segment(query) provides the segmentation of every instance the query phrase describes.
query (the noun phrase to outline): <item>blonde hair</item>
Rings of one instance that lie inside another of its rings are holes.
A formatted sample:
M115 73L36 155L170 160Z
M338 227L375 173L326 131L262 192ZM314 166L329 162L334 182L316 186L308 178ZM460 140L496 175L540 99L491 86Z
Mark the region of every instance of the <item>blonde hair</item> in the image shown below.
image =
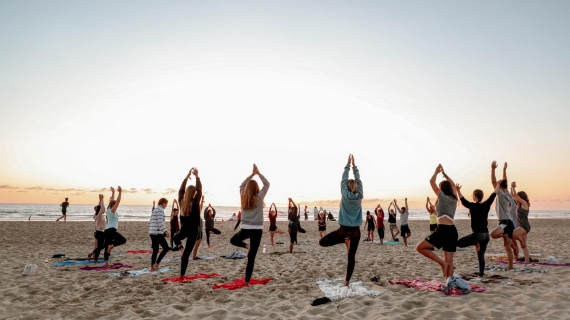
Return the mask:
M180 213L181 216L189 216L191 213L192 206L192 202L194 195L196 191L196 187L193 185L189 185L186 189L182 202L180 205L181 212Z
M260 190L259 187L258 183L254 180L250 180L246 185L245 189L241 195L241 209L244 210L250 210L256 207L257 207L258 203L259 200L257 196Z
M349 179L347 184L349 191L353 193L357 193L358 191L358 185L354 179Z

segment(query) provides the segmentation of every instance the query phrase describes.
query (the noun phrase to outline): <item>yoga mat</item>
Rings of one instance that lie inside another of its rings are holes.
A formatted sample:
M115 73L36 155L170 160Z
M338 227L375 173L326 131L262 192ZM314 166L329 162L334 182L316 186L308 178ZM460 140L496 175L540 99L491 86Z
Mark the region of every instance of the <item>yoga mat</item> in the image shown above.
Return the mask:
M245 278L240 278L230 283L218 284L214 284L213 287L214 290L224 288L230 290L234 290L246 287L245 282ZM249 284L250 286L255 285L264 285L268 283L270 281L274 279L272 278L259 279L255 279L251 278Z
M90 261L86 260L78 261L70 260L72 261L65 260L67 261L59 261L54 263L53 265L54 267L69 266L83 265L94 264L99 264L104 263L103 259L102 259L98 261L100 262L96 262L92 260Z
M355 281L350 283L349 286L344 286L344 279L337 279L335 280L322 278L316 280L320 290L325 293L325 297L330 299L332 301L337 301L348 297L361 296L377 296L381 294L379 291L371 290L366 289L361 281Z
M391 284L402 284L415 289L423 291L431 291L433 292L438 291L442 291L442 284L444 283L434 280L423 280L415 278L410 279L400 280L392 280L388 282ZM486 287L476 286L478 285L469 284L472 292L481 292L486 291ZM459 289L455 288L450 288L450 295L463 295Z
M97 266L93 267L87 266L80 267L81 270L90 271L104 271L116 269L125 268L134 268L132 267L134 266L125 264L119 263L115 263L117 264L113 264L108 267L104 266Z
M167 278L163 278L163 281L166 282L181 283L185 283L190 282L196 279L205 279L222 275L215 273L211 273L209 274L197 274L190 276L184 276L182 280L179 276L175 277Z

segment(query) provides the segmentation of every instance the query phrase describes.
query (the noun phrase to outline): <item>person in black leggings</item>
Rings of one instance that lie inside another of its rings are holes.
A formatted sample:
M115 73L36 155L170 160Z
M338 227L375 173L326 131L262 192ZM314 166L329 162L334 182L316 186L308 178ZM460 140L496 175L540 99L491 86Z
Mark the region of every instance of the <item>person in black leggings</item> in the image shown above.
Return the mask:
M149 235L151 238L151 245L153 250L151 258L151 271L158 271L160 262L164 257L170 249L170 248L166 239L170 237L170 235L166 227L165 223L164 214L164 210L168 204L168 200L164 198L161 198L158 203L158 207L154 208L151 216L149 230ZM160 247L162 247L162 250L157 260L157 255Z
M297 236L299 231L300 225L298 210L297 206L291 198L289 198L288 211L288 230L290 237L290 253L292 253L294 245L297 243Z
M254 163L252 174L247 177L240 186L240 192L242 219L241 230L232 237L230 241L232 245L239 247L244 248L249 250L247 255L248 259L246 269L245 284L249 285L253 271L257 252L260 245L263 232L263 200L268 191L270 184L268 180L260 173L256 165ZM260 190L258 183L252 179L256 174L263 183L263 188ZM249 238L250 240L249 246L242 241Z
M187 268L189 258L194 248L200 226L200 201L202 197L202 186L201 181L198 175L198 169L192 168L187 176L183 181L179 191L180 215L181 230L173 237L178 250L184 249L181 260L180 278L183 279ZM186 188L187 181L193 173L196 179L196 186L191 185ZM186 239L186 246L181 246L181 241Z
M210 233L217 234L217 235L221 234L221 231L215 228L214 229L216 210L212 207L210 203L209 205L204 211L203 216L204 214L205 227L205 231L207 239L207 243L208 247L212 247L210 245Z
M319 244L324 247L345 243L348 249L348 260L346 277L344 285L348 286L355 266L355 257L361 237L360 228L362 224L362 210L363 188L358 168L356 167L354 157L349 154L348 162L344 169L341 182L341 202L338 221L341 228L328 234L319 241ZM348 179L351 163L355 179Z
M457 247L464 248L464 247L475 246L476 248L479 267L479 276L483 277L485 268L485 252L490 239L488 228L488 215L491 206L497 195L497 188L494 192L486 201L482 202L484 195L483 191L478 189L474 190L472 196L474 202L467 201L463 196L461 192L461 186L456 187L462 205L469 210L471 221L471 228L473 233L459 239L457 243Z

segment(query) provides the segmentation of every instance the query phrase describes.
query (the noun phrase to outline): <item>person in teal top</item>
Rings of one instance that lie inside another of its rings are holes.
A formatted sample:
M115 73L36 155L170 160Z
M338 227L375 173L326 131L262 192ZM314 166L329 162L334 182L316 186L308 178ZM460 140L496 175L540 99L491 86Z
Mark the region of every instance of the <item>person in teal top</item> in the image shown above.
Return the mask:
M355 266L355 255L357 251L361 236L360 231L360 227L362 224L362 209L363 189L358 169L355 164L354 156L349 154L348 162L344 169L341 182L341 203L339 213L339 222L340 228L328 234L319 241L319 244L324 247L327 247L343 243L347 244L348 254L348 260L347 271L345 281L345 286L348 286L352 274ZM348 179L351 163L355 179Z

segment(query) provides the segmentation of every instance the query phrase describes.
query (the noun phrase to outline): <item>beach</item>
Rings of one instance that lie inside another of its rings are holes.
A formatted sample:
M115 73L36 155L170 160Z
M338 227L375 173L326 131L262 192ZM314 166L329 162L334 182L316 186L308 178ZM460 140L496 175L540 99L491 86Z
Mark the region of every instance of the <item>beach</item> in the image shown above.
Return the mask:
M533 280L531 285L490 284L472 283L485 286L488 291L458 296L447 296L440 292L428 292L391 284L389 280L416 278L443 281L440 266L417 253L415 246L429 234L428 221L410 221L412 246L360 243L356 257L356 267L351 281L361 280L367 289L379 291L379 296L352 297L313 307L312 300L325 296L314 280L321 278L344 278L347 264L346 246L342 245L326 248L318 246L319 235L315 221L300 221L307 233L298 235L299 245L295 246L293 255L288 253L289 234L276 235L276 240L286 244L278 247L267 246L267 253L258 252L253 277L257 279L273 277L267 285L257 285L233 291L223 289L213 290L212 285L233 281L244 276L246 260L229 260L219 257L239 250L229 243L236 222L215 222L223 234L211 236L211 242L218 248L207 248L204 237L198 256L211 256L213 260L190 261L186 275L217 272L221 276L184 283L164 283L162 278L178 276L180 262L161 263L161 267L171 267L174 272L126 277L109 276L112 271L82 271L79 266L61 267L52 266L62 259L52 259L53 254L62 253L71 258L85 257L93 248L93 222L0 221L1 241L0 318L53 319L61 318L84 319L150 318L167 319L185 318L196 319L243 319L260 318L283 319L550 319L568 319L570 312L570 267L529 266L529 268L546 269L549 273L535 273L487 271L487 275L498 274L516 280ZM529 251L542 257L555 256L570 262L569 220L530 219L532 229L529 235ZM135 271L150 266L150 254L125 254L129 250L151 249L147 222L119 221L119 232L127 239L127 243L113 250L113 254L123 254L111 261L133 265ZM477 260L474 248L455 253L455 273L473 273ZM486 253L503 253L502 240L491 240ZM468 220L459 220L457 224L460 237L471 232ZM23 277L22 272L27 263L37 264L35 275ZM265 222L262 244L269 244L269 223ZM339 224L329 221L326 232L334 231ZM179 258L180 252L169 252L165 258ZM488 228L493 229L498 222L490 218ZM279 221L277 226L284 231L288 223ZM370 280L375 275L381 279L378 283ZM487 259L487 266L496 264ZM361 241L367 236L363 230Z

